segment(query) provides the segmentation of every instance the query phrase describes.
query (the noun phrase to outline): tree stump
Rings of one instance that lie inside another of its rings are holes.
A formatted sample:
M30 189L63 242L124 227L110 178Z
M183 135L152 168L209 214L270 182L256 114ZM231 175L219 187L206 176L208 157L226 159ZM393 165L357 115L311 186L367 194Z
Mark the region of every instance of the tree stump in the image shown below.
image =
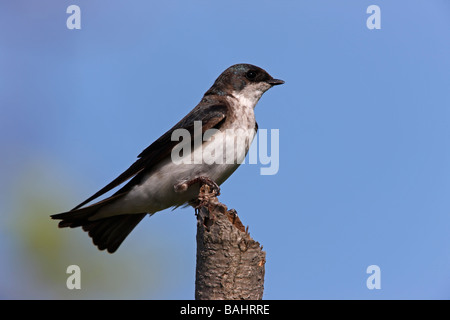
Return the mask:
M197 234L196 238L197 244L195 295L195 300L258 300L262 299L264 287L265 263L265 254L260 244L251 238L247 230L241 222L235 210L228 210L224 204L220 203L214 193L209 192L209 186L205 185L200 188L197 210Z

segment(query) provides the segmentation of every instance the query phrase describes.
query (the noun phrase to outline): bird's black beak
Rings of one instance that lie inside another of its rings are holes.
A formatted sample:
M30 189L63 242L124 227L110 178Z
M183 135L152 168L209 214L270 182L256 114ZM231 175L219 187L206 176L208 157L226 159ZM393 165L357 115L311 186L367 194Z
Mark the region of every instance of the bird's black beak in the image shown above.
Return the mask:
M278 85L284 84L285 82L285 81L278 79L271 79L267 81L267 83L273 86Z

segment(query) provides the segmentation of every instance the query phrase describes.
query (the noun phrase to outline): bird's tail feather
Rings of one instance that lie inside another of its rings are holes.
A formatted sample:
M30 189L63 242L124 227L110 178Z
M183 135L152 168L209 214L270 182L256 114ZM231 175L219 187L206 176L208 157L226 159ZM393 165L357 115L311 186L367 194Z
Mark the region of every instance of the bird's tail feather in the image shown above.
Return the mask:
M68 227L72 228L81 227L93 239L93 243L101 250L106 250L110 253L115 252L123 241L139 222L145 217L146 213L128 214L113 216L96 220L89 220L89 218L93 216L105 205L117 199L121 195L117 195L87 207L53 215L52 214L52 219L61 220L58 225L61 228Z

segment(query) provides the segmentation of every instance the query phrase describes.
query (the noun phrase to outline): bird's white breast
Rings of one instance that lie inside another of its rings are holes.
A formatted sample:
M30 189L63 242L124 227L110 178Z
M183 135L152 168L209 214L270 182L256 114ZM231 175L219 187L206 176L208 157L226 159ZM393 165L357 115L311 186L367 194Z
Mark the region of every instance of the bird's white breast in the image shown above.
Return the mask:
M174 186L184 181L188 181L200 176L206 176L220 185L237 169L244 159L255 136L255 121L254 108L263 92L252 90L248 92L244 90L228 97L231 108L230 116L232 121L228 122L227 129L223 128L211 136L209 140L203 143L189 155L192 161L176 163L170 158L163 161L144 177L141 184L136 186L119 202L115 203L98 213L98 217L130 213L140 213L144 212L153 213L174 206L179 206L194 198L198 195L198 186L193 186L184 192L180 193L175 192ZM202 159L201 163L195 163L195 159Z

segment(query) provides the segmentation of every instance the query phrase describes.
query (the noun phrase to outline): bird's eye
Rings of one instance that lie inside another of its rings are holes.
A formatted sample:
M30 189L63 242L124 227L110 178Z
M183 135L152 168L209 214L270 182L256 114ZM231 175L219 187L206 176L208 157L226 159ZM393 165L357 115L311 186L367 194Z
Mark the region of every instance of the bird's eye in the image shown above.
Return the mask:
M252 80L256 77L257 73L254 71L249 71L246 73L246 77L251 80Z

